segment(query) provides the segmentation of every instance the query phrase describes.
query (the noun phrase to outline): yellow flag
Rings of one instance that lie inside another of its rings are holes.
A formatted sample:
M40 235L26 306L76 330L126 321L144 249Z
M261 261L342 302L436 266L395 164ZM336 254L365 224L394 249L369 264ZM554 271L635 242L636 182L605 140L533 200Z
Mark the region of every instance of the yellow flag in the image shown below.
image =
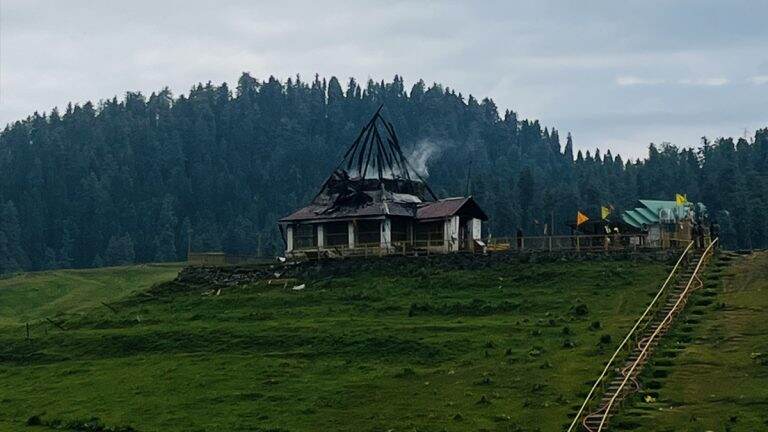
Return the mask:
M576 225L578 226L585 222L589 220L589 219L586 215L579 211L577 211Z
M602 219L606 219L611 213L611 211L610 207L604 206L602 206L601 209L601 217Z
M676 204L679 205L684 205L686 202L687 204L687 196L685 195L680 194L676 194Z

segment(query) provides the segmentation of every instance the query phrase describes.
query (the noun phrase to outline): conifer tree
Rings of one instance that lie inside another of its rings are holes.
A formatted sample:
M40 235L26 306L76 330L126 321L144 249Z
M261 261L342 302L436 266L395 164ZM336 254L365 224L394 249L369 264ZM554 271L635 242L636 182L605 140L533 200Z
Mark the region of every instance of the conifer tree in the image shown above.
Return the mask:
M352 77L343 86L337 78L258 79L244 72L234 87L203 82L175 98L166 88L146 97L136 91L96 103L72 104L10 124L0 132L0 227L3 238L0 272L179 259L189 248L196 251L229 250L251 253L262 247L277 252L283 247L275 220L310 201L368 118L382 104L407 154L422 142L433 142L438 150L427 162L430 186L443 197L465 194L470 160L472 193L491 218L483 235L512 236L517 227L555 219L554 233L564 234L576 210L593 211L606 203L619 209L633 207L638 198L672 200L675 193L686 193L691 201L704 203L720 225L724 244L731 248L768 247L768 233L762 220L768 207L768 129L757 130L751 139L704 139L693 149L667 143L649 146L647 157L630 161L614 152L587 149L568 133L562 149L558 131L535 120L519 118L513 110L500 112L494 101L418 80L406 92L406 83L400 75L390 81L372 80L362 86Z

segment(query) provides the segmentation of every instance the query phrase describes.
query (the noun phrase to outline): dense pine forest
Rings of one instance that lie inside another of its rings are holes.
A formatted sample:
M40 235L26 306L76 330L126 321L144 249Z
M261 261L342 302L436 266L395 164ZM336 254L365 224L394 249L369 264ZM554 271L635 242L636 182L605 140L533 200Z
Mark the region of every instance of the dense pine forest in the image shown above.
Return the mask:
M572 139L533 120L520 119L512 110L501 113L491 99L478 100L437 84L427 86L421 80L408 90L399 76L391 82L368 82L364 87L352 79L343 84L335 78L304 81L297 77L283 82L271 77L263 82L243 73L234 89L226 85L197 85L187 94L175 97L167 89L147 96L129 92L122 101L115 98L34 115L5 127L0 137L0 273L24 270L96 266L183 259L187 250L274 254L283 248L275 220L311 199L375 109L384 104L383 114L395 125L402 144L427 166L429 184L440 197L471 193L491 216L486 230L494 236L510 235L520 226L527 234L543 233L545 223L554 218L556 232L566 232L578 208L596 217L599 205L612 204L618 210L633 205L638 198L673 199L675 193L686 193L691 201L702 201L720 224L726 247L760 248L768 246L768 129L758 130L752 138L702 140L699 148L680 148L670 144L650 145L646 159L632 161L602 150L574 153Z

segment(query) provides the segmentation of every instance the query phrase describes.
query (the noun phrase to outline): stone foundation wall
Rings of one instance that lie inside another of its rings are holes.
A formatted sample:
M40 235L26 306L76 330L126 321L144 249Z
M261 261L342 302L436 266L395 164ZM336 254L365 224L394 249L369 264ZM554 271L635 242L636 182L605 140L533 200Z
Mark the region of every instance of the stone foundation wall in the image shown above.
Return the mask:
M627 261L658 262L673 264L679 256L680 251L669 249L637 252L617 251L593 252L541 252L519 253L500 252L483 255L479 254L459 253L413 257L395 256L369 257L356 257L264 265L244 266L198 266L184 268L179 274L175 282L188 285L220 285L229 286L266 280L319 278L357 274L361 272L384 273L403 275L424 273L424 269L430 270L473 269L487 268L502 264L519 263L554 262L610 261Z

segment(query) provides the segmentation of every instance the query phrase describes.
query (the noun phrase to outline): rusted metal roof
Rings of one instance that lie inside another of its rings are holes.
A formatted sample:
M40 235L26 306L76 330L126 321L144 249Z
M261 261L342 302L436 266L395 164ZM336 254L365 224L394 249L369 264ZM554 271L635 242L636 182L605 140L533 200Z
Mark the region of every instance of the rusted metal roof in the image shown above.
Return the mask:
M472 197L456 197L420 204L415 217L420 220L425 219L438 219L457 215L460 211L468 215L475 217L484 221L488 219L484 212L479 207Z
M280 219L281 222L317 221L335 219L373 218L386 216L405 217L421 220L441 219L459 214L464 214L486 221L487 217L474 200L470 197L459 197L457 198L449 198L437 201L424 203L386 201L369 203L365 205L352 207L342 206L331 207L320 205L310 205L299 210L284 218Z
M330 212L328 206L316 205L309 205L281 219L280 222L294 222L316 220L341 219L372 218L384 216L400 216L413 218L416 212L415 205L409 205L404 203L390 202L374 202L366 205L355 207L348 207L340 206L334 207Z

